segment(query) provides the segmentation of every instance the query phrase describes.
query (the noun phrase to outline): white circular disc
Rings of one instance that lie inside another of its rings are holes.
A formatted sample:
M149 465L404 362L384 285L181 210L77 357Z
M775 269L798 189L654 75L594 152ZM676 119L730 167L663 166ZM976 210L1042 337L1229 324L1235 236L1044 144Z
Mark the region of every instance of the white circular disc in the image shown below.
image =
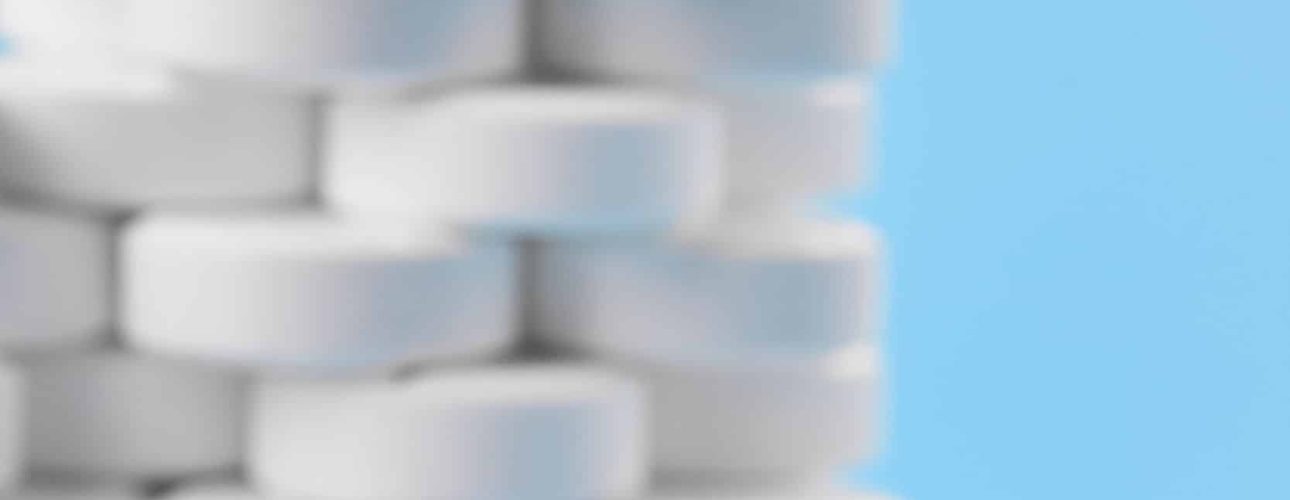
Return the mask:
M342 222L318 213L148 216L127 229L122 248L124 335L131 345L150 352L189 359L221 362L268 370L321 372L382 369L411 363L471 360L498 354L512 345L516 334L515 259L510 244L500 241L463 242L454 237L418 233L415 229L394 224Z
M324 189L330 202L346 212L406 215L472 227L544 233L672 224L710 212L720 200L721 133L717 115L701 103L643 91L586 87L516 87L478 90L422 101L357 101L339 105L330 116L329 162Z
M103 221L0 207L0 347L25 351L36 351L94 344L107 336L112 306L109 291L111 239L109 225Z
M0 65L0 187L13 196L105 210L124 210L159 206L243 206L298 202L311 187L310 150L311 109L307 100L174 77L160 71L110 67L63 67L49 64L12 61Z
M849 191L861 186L866 178L872 152L870 130L872 115L872 84L865 78L852 76L829 78L712 79L693 85L697 92L715 102L722 115L728 141L726 162L727 199L730 204L740 206Z
M875 450L880 415L878 406L879 370L876 352L868 346L860 345L828 355L781 362L679 362L641 358L616 360L642 381L650 394L654 465L662 475L704 475L734 483L752 481L783 484L808 483L826 473L860 462Z
M592 238L545 242L539 248L535 266L534 327L542 340L557 347L596 354L651 355L675 360L740 359L777 359L826 353L872 336L878 308L879 246L877 237L866 226L806 220L754 217L747 220L727 220L691 235L652 239Z
M245 389L242 378L232 373L191 364L172 363L131 354L103 352L99 353L67 353L22 359L28 382L29 426L29 459L32 470L53 477L74 477L97 481L155 481L223 470L237 465L242 460Z
M888 0L547 0L539 13L539 54L543 63L562 71L587 75L637 79L689 79L710 76L751 76L844 73L871 70L885 58L889 25Z
M508 368L437 372L404 382L265 382L254 400L249 475L266 496L348 498L425 498L497 500L520 498L636 498L642 491L646 474L646 436L643 395L635 384L623 378L588 369L553 367Z
M522 62L524 30L524 2L516 0L124 0L131 12L132 43L139 51L178 66L205 72L295 86L337 88L377 88L506 75L518 70Z

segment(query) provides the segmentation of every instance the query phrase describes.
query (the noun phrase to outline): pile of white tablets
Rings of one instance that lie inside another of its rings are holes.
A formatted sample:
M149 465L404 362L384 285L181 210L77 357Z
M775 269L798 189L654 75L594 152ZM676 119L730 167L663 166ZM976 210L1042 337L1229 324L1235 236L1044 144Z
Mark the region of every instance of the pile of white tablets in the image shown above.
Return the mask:
M219 500L848 500L877 498L845 491L845 471L872 458L881 432L880 237L862 223L825 218L811 208L822 195L849 191L866 180L874 74L884 64L892 19L887 0L0 0L0 33L8 48L0 62L0 498L16 500L130 499Z

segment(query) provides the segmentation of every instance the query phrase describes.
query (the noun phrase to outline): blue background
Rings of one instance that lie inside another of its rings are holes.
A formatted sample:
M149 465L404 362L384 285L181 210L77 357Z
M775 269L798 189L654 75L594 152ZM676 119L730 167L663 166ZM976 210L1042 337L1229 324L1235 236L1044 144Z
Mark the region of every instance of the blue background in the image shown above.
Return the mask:
M1290 129L1290 3L1282 0L1084 0L1069 2L1021 0L905 0L898 62L883 76L882 165L875 185L836 204L881 224L889 236L892 299L887 341L892 367L892 436L881 463L855 478L917 500L1290 499Z

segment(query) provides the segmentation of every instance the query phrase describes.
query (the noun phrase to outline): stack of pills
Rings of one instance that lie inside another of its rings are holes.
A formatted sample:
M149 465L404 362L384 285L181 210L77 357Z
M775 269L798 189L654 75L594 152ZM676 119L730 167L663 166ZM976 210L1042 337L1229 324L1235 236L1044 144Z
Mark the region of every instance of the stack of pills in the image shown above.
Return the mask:
M887 0L0 0L0 30L10 46L0 66L0 464L0 498L18 500L126 499L223 500L854 500L874 497L844 492L842 471L871 457L878 433L880 369L875 340L880 246L874 231L859 223L821 218L809 208L820 195L851 189L865 180L873 74L886 57Z

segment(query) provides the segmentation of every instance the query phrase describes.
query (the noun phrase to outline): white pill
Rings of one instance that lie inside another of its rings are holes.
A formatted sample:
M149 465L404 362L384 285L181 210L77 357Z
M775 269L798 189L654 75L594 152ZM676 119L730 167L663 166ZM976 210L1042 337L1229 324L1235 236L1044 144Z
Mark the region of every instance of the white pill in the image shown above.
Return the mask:
M807 484L824 474L869 457L875 446L878 415L877 400L879 370L875 351L864 344L829 355L771 362L729 360L698 362L639 358L619 361L642 380L651 396L654 464L663 475L703 475L732 483Z
M879 278L879 246L877 236L865 225L788 217L757 216L746 219L732 217L698 232L667 238L586 238L545 242L539 248L535 266L534 327L544 341L557 347L600 354L657 355L672 359L749 358L769 359L826 353L870 336L877 316L876 300Z
M726 170L728 200L735 205L748 205L850 190L862 185L872 152L869 133L872 114L872 85L867 79L855 77L817 79L797 78L711 79L696 84L694 88L717 103L723 117L728 140Z
M146 217L127 229L122 248L124 333L129 344L147 351L186 358L231 363L260 369L319 371L380 369L403 363L468 360L497 354L510 346L515 336L515 258L509 244L499 241L465 242L449 235L433 235L396 224L342 222L321 214L288 213L273 215L163 215Z
M434 373L404 383L370 382L267 382L259 391L253 406L250 471L256 485L268 496L336 498L418 498L495 500L524 498L547 499L613 499L638 497L646 477L645 401L637 385L623 378L589 369L566 367L515 367Z
M234 374L193 364L174 363L123 353L66 353L23 360L29 386L30 422L29 460L33 470L54 477L74 477L100 481L148 481L170 479L234 467L242 460L245 393L244 381Z
M524 3L520 0L124 0L131 10L134 45L141 51L182 67L291 85L335 87L381 87L495 76L515 72L522 63Z
M668 224L710 211L720 199L721 132L717 115L700 103L643 91L593 88L514 87L479 90L418 102L349 102L331 112L329 165L324 188L331 202L347 212L413 215L471 227L536 232L556 232Z
M109 290L111 239L108 224L103 221L0 207L0 347L28 351L93 344L106 336L112 307Z
M22 375L0 359L0 494L11 490L21 479L26 469L25 457L26 441L26 391Z
M889 0L548 0L539 10L539 52L543 62L559 70L597 76L655 79L683 79L716 75L780 75L842 73L870 70L884 59L887 42Z
M311 109L306 100L181 79L159 71L93 65L66 67L13 61L0 66L0 186L16 196L104 209L133 209L160 205L213 206L294 202L311 189L310 148Z

